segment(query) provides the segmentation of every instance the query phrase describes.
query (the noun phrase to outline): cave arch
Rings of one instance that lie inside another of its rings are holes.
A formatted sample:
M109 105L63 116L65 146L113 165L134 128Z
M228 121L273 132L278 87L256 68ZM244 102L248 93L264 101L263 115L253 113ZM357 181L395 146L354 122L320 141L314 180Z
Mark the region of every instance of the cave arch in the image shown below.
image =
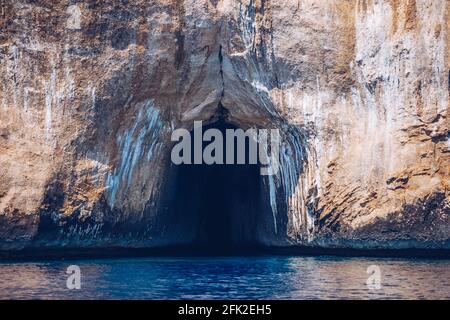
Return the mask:
M166 192L170 195L166 200L166 217L170 217L170 222L165 222L165 226L170 226L167 232L177 239L178 244L199 250L218 253L222 252L244 250L262 246L268 237L275 234L267 184L265 177L261 175L260 164L249 164L249 154L246 152L246 164L240 164L195 164L170 164ZM212 128L220 130L224 136L227 129L236 129L240 128L221 117L216 121L203 127L204 131ZM249 150L249 141L246 139L246 151ZM224 157L226 157L227 148L223 147ZM209 143L203 142L203 149ZM235 148L234 156L238 156Z

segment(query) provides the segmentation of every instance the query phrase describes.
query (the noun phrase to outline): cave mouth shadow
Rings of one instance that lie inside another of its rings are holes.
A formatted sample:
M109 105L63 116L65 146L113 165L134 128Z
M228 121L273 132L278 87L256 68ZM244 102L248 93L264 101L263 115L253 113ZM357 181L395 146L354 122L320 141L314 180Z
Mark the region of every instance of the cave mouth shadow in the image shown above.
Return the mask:
M169 178L171 199L168 203L167 215L170 221L165 220L169 225L171 237L174 237L176 242L187 250L217 254L252 250L263 246L262 237L268 233L267 224L271 222L272 214L267 189L264 185L264 177L260 172L260 164L249 164L249 142L246 138L246 159L245 164L219 164L185 164L175 165L171 163ZM202 127L203 132L211 128L220 130L224 138L223 158L226 159L225 135L226 129L239 129L235 126L219 118L217 122ZM203 149L211 142L203 142ZM237 144L235 143L234 154L236 158Z

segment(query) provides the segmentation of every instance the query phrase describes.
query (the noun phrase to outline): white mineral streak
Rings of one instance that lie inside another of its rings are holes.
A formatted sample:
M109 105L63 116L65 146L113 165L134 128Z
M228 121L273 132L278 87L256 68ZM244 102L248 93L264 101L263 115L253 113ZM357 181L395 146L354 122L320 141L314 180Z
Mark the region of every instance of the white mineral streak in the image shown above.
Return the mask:
M8 107L8 103L6 93L7 92L6 88L6 84L3 84L3 90L2 105L4 110L6 111Z
M51 89L49 88L49 84L46 82L44 82L45 102L45 136L47 141L51 140L52 120L52 102L53 98L51 93Z
M273 160L268 160L269 154L268 145L270 140L273 142L267 133L267 131L260 131L258 138L254 136L259 143L259 148L263 148L263 152L259 151L259 155L265 159L264 163L268 163L269 167L267 172L268 174L263 181L265 182L269 191L269 201L272 213L274 231L276 235L278 232L278 226L277 222L278 210L277 188L277 184L276 180L282 169L283 168L279 168L276 171L273 166ZM282 165L282 159L280 158L280 162L281 162L278 166ZM279 138L277 141L280 142ZM269 150L272 152L274 150Z
M134 170L141 159L146 159L146 161L150 161L156 148L160 132L162 128L162 124L159 118L159 111L154 106L153 101L149 100L141 107L135 120L131 127L117 137L117 147L120 152L118 165L114 169L112 173L107 176L106 180L106 184L109 196L108 200L111 207L113 207L119 190L126 193L126 188L132 184Z
M68 90L67 94L68 98L72 99L73 98L75 97L75 83L72 74L72 69L69 67L71 66L66 66L65 70L65 74L67 85Z
M278 231L277 222L277 211L278 213L277 206L277 200L276 189L275 180L274 182L275 177L274 175L270 175L266 178L268 179L269 187L269 196L272 213L274 228L275 233L279 232Z
M427 64L433 66L431 84L421 88L426 92L421 92L424 99L424 105L436 106L434 112L444 114L449 106L449 95L448 84L449 78L448 61L446 62L446 39L449 31L444 27L447 22L446 11L450 5L448 1L426 1L422 0L417 2L418 10L425 14L420 15L419 25L423 28L420 33L424 46L420 48L414 47L414 43L411 43L411 46L415 51L416 60L420 57L427 59ZM436 26L441 26L438 37L436 37ZM426 50L424 52L418 50ZM411 68L415 67L412 64Z
M68 29L77 30L81 28L82 13L79 6L77 5L70 5L67 9L66 13L70 16L67 18L66 26Z
M55 143L52 140L54 122L54 115L61 110L59 110L59 106L63 98L64 92L62 91L58 92L58 82L57 73L58 71L55 60L53 55L50 63L51 67L50 80L43 80L44 97L45 113L44 122L45 138L48 143Z
M95 110L96 104L96 89L93 85L91 88L91 97L92 109Z
M18 98L18 87L17 89L18 84L17 83L19 75L18 73L19 57L19 51L17 47L18 46L12 45L10 48L12 56L13 63L11 72L13 76L13 104L15 108L19 105L17 104Z
M418 112L416 101L412 100L414 87L413 76L423 76L417 73L419 66L433 65L435 69L432 73L431 84L422 81L420 87L423 104L429 106L435 106L434 110L429 109L428 113L423 120L427 121L448 108L448 91L445 87L445 50L445 30L441 31L437 39L435 33L436 25L444 25L446 1L424 1L416 1L417 10L424 21L419 21L421 40L418 45L415 34L406 32L400 36L390 35L391 30L385 25L392 25L394 13L389 3L382 1L373 5L371 10L364 11L359 7L356 12L355 30L356 34L356 61L363 61L357 71L359 83L366 85L353 91L353 103L358 111L368 113L361 119L367 119L364 141L368 143L366 150L370 150L370 154L361 154L362 166L383 171L388 175L400 169L406 169L410 163L411 153L403 155L398 153L398 134L404 119L412 119L413 112ZM362 102L360 90L364 91L365 101ZM411 104L414 110L408 109Z
M310 92L304 92L293 86L285 90L283 103L293 120L290 131L285 137L280 157L281 167L274 186L274 190L271 190L272 198L287 204L290 223L288 233L293 239L305 236L305 240L312 241L315 221L312 213L307 204L314 202L321 192L320 175L320 162L324 152L322 138L322 117L324 117L323 102L330 99L327 91L320 89L319 80L317 76L315 90ZM307 139L302 130L310 123L314 124L312 135ZM276 92L271 92L271 100L276 100ZM281 193L285 197L278 197L276 193ZM305 149L307 142L311 147Z
M25 113L27 113L29 108L29 88L25 87L23 90L23 108Z
M239 20L239 26L242 33L242 37L246 48L246 51L250 50L254 45L254 39L255 25L254 16L252 17L250 12L246 9L244 4L240 2L239 7L239 14L238 12ZM250 10L252 9L250 6Z

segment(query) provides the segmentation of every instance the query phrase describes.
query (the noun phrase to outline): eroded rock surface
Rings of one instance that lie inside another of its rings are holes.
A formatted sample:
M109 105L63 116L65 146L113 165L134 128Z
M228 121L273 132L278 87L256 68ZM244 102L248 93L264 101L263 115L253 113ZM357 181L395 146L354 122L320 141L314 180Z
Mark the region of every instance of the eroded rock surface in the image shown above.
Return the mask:
M221 105L226 109L229 122L239 127L280 128L283 140L281 169L277 176L263 178L270 208L259 234L261 243L269 245L306 245L331 247L402 248L409 247L446 248L450 246L450 130L449 84L450 72L450 3L445 0L354 0L315 1L311 0L182 0L49 1L2 0L0 15L0 245L3 250L36 247L160 246L184 243L187 239L181 232L172 230L167 205L172 130L181 127L192 129L194 119L214 123Z

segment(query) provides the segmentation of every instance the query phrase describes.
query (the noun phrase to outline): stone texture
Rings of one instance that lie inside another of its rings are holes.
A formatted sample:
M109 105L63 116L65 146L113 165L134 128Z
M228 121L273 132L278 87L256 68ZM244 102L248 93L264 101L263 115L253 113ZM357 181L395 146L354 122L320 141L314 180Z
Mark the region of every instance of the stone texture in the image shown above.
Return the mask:
M192 129L194 119L214 122L221 103L227 110L230 123L243 127L280 128L283 136L282 169L277 176L266 178L265 183L275 222L262 230L260 242L271 245L297 245L368 248L404 248L409 247L448 248L450 244L450 170L449 43L450 5L448 1L416 0L322 0L176 0L96 1L2 0L0 15L0 245L3 250L27 247L46 247L156 246L186 242L181 233L171 232L166 204L171 130L182 127Z

